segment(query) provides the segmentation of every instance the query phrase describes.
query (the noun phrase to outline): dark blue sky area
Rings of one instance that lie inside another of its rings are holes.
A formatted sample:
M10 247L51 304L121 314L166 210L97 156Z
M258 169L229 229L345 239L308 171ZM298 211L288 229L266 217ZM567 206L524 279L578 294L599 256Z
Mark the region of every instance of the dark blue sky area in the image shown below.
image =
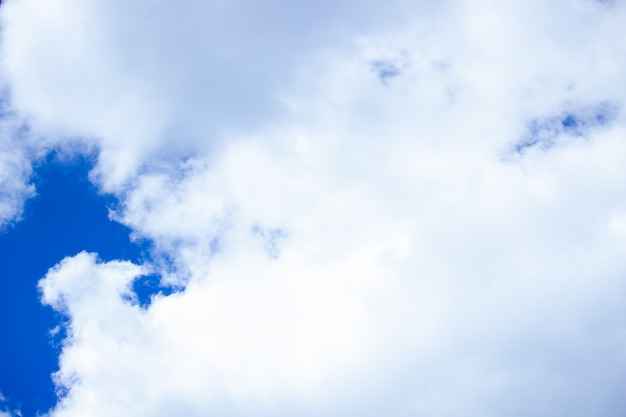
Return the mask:
M44 412L55 404L56 399L50 374L57 370L58 340L51 340L49 333L63 318L56 315L51 309L40 304L37 283L46 273L48 269L65 257L74 255L83 250L97 252L102 260L126 259L138 262L147 257L147 248L129 242L129 229L108 219L108 206L114 202L99 195L86 178L93 162L84 157L62 162L51 155L42 165L35 169L33 180L37 186L38 196L27 202L23 220L0 234L0 390L13 407L20 407L24 417L34 416L37 411ZM139 296L144 298L150 295L144 293ZM154 282L153 277L144 282Z

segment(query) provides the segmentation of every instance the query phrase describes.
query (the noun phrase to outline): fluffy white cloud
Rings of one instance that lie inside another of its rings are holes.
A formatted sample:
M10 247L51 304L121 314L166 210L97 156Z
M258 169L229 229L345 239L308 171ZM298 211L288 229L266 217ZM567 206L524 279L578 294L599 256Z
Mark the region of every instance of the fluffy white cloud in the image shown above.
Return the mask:
M626 12L622 5L580 0L506 2L478 1L395 3L389 6L343 2L291 5L284 2L184 2L174 6L105 2L12 0L3 12L5 64L16 108L30 115L41 129L84 135L101 150L93 178L105 191L116 193L122 203L114 218L130 226L137 237L148 238L171 264L137 266L126 262L99 263L93 253L66 258L40 282L44 302L70 316L70 327L56 379L67 392L51 416L166 415L471 415L622 415L626 407L619 390L626 380L624 303L625 195L626 124L623 115L626 50L621 27ZM157 268L169 283L186 285L184 292L154 298L148 309L138 307L129 288L134 279Z

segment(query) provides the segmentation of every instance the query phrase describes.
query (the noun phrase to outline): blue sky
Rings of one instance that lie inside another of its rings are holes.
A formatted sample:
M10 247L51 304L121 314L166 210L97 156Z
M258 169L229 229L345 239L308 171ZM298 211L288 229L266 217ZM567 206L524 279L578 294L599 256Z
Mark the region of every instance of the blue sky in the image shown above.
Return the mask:
M6 0L0 12L0 417L151 416L430 416L623 416L625 411L626 350L626 198L624 194L626 147L626 44L622 35L626 6L619 2L584 0L468 0L264 2L250 0L157 2L150 0Z
M45 412L55 404L56 396L51 374L58 369L58 356L63 335L50 336L50 331L64 321L64 317L41 305L37 285L38 280L45 275L48 269L66 256L85 250L98 253L101 260L126 259L138 262L147 256L147 248L129 241L130 230L108 218L108 207L112 202L97 194L96 189L88 182L87 175L93 163L87 156L58 160L54 154L39 163L33 173L32 180L37 186L38 196L27 202L23 219L18 223L6 229L0 238L0 269L2 277L1 330L3 336L0 377L4 395L11 404L19 405L24 415L35 415L37 411Z

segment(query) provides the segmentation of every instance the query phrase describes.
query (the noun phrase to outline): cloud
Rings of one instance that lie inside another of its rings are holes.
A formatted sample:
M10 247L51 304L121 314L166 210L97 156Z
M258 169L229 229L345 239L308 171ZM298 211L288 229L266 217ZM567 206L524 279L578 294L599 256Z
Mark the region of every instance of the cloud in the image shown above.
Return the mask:
M38 130L52 129L57 145L78 135L101 152L91 179L121 202L112 217L132 228L135 237L154 241L154 265L97 261L97 254L70 254L41 280L42 301L69 317L69 330L55 378L63 396L50 416L149 415L414 415L622 415L625 407L619 391L626 376L623 349L624 246L623 241L625 129L623 114L623 7L600 8L588 1L453 2L355 6L350 2L291 5L282 2L186 3L148 7L148 3L57 1L54 8L34 0L12 0L3 11L5 67L16 110L29 115ZM143 309L132 294L133 282L155 271L183 291L157 296ZM515 145L529 134L529 120L550 147L528 146L516 154ZM611 115L599 123L603 103L610 103Z
M29 135L26 126L20 126L18 121L11 117L4 107L4 103L0 103L0 230L4 230L13 221L20 218L25 200L35 194L34 188L29 182L29 178L32 168L28 150L24 143Z
M11 410L8 406L9 401L5 398L1 391L0 394L0 417L21 417L22 415L20 411L21 410Z
M5 68L13 89L15 107L25 113L36 113L38 122L47 130L53 127L66 135L83 135L101 145L99 176L106 190L119 190L140 167L158 157L183 156L191 152L219 147L225 135L253 130L280 111L276 96L303 54L316 46L350 37L359 26L370 27L381 18L389 25L403 19L372 2L364 2L358 11L346 4L326 1L296 6L283 0L262 5L250 0L234 3L189 1L176 7L144 1L130 5L121 1L95 3L76 0L57 0L54 5L38 0L22 0L6 3L3 13L5 38L12 40L4 43ZM38 30L34 33L23 25L11 23L19 20ZM49 68L44 73L37 68Z

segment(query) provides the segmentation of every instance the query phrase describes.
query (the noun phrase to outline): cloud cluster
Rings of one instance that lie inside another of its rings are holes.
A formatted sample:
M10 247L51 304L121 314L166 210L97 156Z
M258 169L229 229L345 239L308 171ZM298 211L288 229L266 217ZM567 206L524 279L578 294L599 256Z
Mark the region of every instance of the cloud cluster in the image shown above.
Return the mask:
M395 2L382 8L375 2L306 2L297 6L283 2L182 2L176 3L12 0L3 5L3 63L16 109L61 146L68 136L100 149L92 180L121 201L112 217L132 228L135 237L154 241L154 265L134 265L125 261L99 262L96 254L79 253L54 266L40 283L43 302L70 317L56 381L62 397L50 416L287 415L415 415L444 416L623 415L626 405L619 390L626 381L625 308L626 197L621 191L626 180L626 123L624 118L626 53L621 27L626 11L621 4L580 0L497 2L493 1ZM134 279L155 272L184 291L154 297L149 307L141 309L131 289Z

